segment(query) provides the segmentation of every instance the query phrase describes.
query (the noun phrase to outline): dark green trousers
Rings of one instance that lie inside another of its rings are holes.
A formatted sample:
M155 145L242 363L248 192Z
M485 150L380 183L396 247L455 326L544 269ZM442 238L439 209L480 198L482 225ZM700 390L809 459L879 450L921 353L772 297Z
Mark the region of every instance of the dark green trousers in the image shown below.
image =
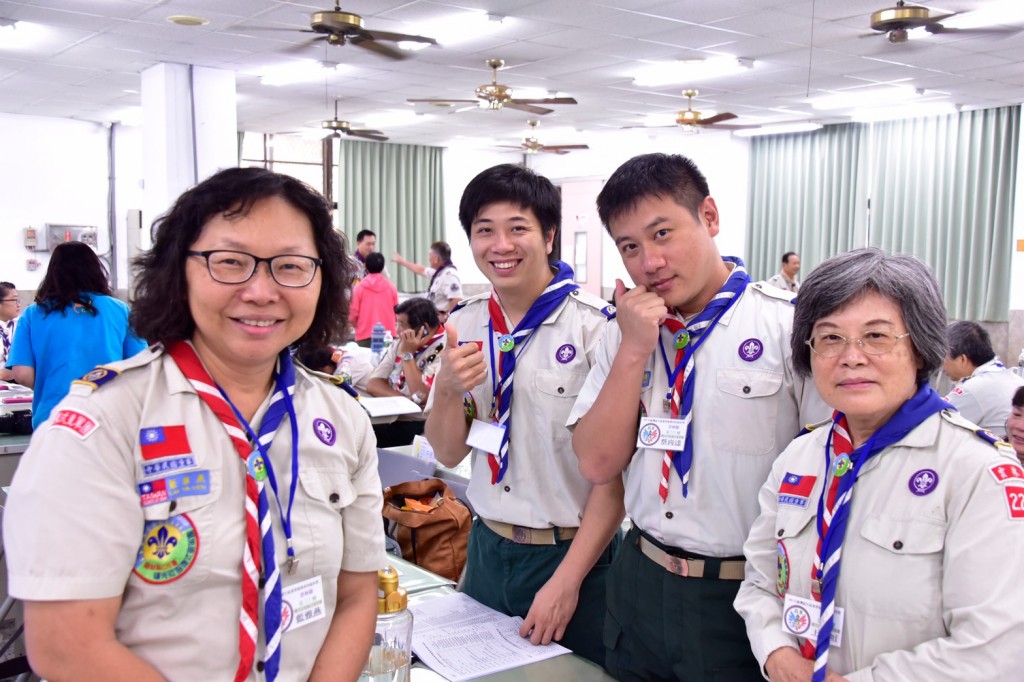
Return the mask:
M634 527L629 532L608 574L608 611L605 622L604 642L608 650L606 667L613 676L622 681L758 682L763 680L759 667L751 651L743 620L732 607L741 582L737 581L681 577L673 574L642 554L637 544L639 530ZM704 558L692 554L690 558Z
M560 541L555 545L529 545L517 544L494 533L478 517L473 524L468 544L466 572L462 591L482 603L508 615L526 617L536 594L552 575L566 554L572 541ZM605 596L605 576L622 540L616 535L592 568L580 587L577 608L559 643L603 667L605 660L605 650L601 640L606 609Z

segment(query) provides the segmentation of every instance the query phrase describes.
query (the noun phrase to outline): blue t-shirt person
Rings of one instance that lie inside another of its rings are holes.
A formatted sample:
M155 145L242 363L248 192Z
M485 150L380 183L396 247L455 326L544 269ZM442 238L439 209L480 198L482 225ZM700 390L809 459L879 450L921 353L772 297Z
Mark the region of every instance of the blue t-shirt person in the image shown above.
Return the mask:
M128 321L129 308L124 302L112 297L95 293L84 294L96 309L94 314L78 303L61 310L47 313L37 303L30 306L21 314L7 361L8 368L18 365L32 367L35 371L32 423L34 430L48 418L53 408L68 392L72 381L80 378L98 365L129 358L147 347L131 330Z

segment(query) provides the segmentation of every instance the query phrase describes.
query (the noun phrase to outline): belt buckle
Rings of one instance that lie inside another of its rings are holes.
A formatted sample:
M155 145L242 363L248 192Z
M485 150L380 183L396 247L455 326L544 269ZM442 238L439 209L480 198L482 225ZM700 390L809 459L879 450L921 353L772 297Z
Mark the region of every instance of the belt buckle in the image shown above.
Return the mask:
M532 534L530 529L525 527L513 525L512 528L512 542L519 544L531 544Z
M665 568L672 573L684 577L688 577L689 569L687 560L666 553L667 562Z

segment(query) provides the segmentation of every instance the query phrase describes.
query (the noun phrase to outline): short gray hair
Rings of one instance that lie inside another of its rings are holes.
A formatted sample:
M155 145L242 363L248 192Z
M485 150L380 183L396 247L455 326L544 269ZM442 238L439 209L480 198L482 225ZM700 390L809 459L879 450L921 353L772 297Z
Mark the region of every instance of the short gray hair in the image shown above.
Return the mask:
M917 382L920 386L941 366L947 355L946 312L939 286L928 267L915 257L908 255L887 255L879 248L866 248L852 251L825 260L807 277L801 286L797 299L791 345L795 371L804 377L811 374L810 349L806 344L817 321L841 308L862 294L873 291L891 300L899 306L914 349L924 366L917 373Z

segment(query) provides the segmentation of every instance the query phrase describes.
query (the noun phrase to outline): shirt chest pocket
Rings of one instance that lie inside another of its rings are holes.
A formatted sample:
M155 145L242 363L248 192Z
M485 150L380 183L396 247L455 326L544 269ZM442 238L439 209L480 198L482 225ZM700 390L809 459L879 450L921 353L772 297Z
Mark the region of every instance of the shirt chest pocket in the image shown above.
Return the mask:
M848 593L851 605L866 613L903 620L918 620L932 617L941 610L942 569L946 528L943 523L922 519L900 519L876 514L866 518L860 530L860 541L853 547L849 537L844 544L843 561L843 574L850 574L858 589L850 589Z
M783 381L783 372L767 370L739 369L718 369L716 373L716 381L710 420L714 447L730 453L749 455L768 455L776 452L775 424L778 411L778 397ZM701 406L695 405L695 413Z
M555 370L551 369L536 370L532 381L527 384L522 394L516 391L514 400L528 401L532 424L530 428L536 428L540 432L545 429L550 429L550 433L543 433L542 437L558 441L569 441L572 435L564 427L565 421L586 379L586 373Z
M345 509L355 502L357 494L348 471L343 469L300 468L299 476L303 493L303 519L305 527L301 532L295 523L297 519L293 517L293 528L295 548L300 561L311 561L314 572L335 576L340 569L344 548L343 520Z

